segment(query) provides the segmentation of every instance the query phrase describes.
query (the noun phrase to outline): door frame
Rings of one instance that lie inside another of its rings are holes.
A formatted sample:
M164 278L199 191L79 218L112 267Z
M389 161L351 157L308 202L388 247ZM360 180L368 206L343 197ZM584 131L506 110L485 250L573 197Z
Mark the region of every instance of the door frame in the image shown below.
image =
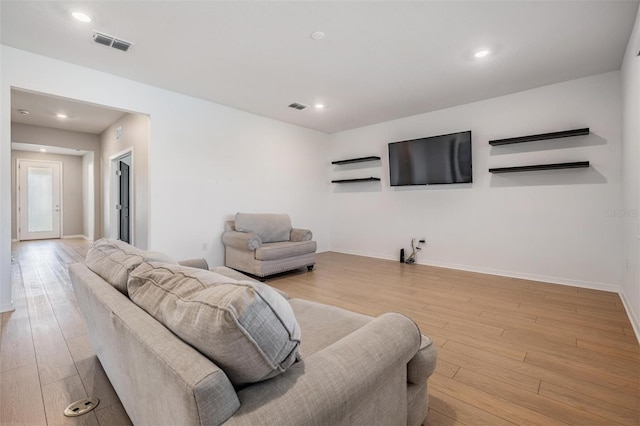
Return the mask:
M57 164L59 167L59 177L60 199L60 207L59 222L60 236L57 238L61 238L64 234L63 224L64 204L64 189L63 184L64 180L63 178L64 170L62 162L58 161L35 159L21 158L17 157L16 160L16 174L15 178L16 202L15 208L16 222L16 237L17 241L22 241L21 236L20 208L22 192L20 184L20 173L21 169L20 164L21 162L32 162L48 164Z
M119 204L119 187L118 178L116 172L118 170L119 162L124 157L130 156L131 160L130 171L129 188L130 204L129 208L130 226L130 240L129 244L135 245L135 191L135 185L133 177L135 166L133 147L129 147L109 157L110 171L110 192L109 207L110 227L109 238L118 239L120 227L119 213L115 206Z

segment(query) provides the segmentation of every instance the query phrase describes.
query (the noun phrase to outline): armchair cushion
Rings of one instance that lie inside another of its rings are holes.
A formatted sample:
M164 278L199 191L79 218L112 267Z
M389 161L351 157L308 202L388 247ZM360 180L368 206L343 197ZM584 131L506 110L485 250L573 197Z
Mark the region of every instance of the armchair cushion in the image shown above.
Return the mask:
M213 272L176 265L144 262L131 273L128 283L130 299L185 341L215 362L225 373L235 386L261 381L280 374L296 361L300 342L300 330L292 309L288 302L270 287L259 282L235 280Z
M317 246L315 241L305 241L303 242L279 242L266 244L256 249L255 254L255 259L263 261L274 260L289 258L310 253L315 253Z
M235 227L237 231L257 234L264 243L274 242L289 241L292 228L290 217L286 214L259 214L237 213L235 216Z

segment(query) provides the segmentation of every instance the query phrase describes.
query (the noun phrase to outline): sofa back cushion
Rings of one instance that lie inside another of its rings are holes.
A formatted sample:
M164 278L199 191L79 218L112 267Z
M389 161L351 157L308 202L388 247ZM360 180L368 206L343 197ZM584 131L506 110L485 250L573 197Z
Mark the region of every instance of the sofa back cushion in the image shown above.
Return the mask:
M129 275L128 290L130 299L185 341L207 356L221 368L235 386L262 381L283 372L296 361L300 342L300 329L290 305L282 296L265 284L253 281L235 280L210 271L154 262L144 262Z
M274 242L289 241L292 227L290 217L286 214L259 214L237 213L235 216L235 228L237 231L257 234L264 243Z
M119 240L111 239L100 239L95 242L88 252L85 262L86 266L125 295L127 294L127 282L129 273L144 261L155 261L167 263L176 263L176 261L163 253L147 251L139 249Z

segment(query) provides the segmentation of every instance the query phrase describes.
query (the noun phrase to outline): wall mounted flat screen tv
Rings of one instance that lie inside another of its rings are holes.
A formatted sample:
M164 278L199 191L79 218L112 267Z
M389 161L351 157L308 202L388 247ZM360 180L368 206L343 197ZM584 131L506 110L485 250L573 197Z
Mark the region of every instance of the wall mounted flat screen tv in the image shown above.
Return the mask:
M457 133L397 142L389 143L389 156L390 182L391 186L445 184L468 183L472 182L471 130Z

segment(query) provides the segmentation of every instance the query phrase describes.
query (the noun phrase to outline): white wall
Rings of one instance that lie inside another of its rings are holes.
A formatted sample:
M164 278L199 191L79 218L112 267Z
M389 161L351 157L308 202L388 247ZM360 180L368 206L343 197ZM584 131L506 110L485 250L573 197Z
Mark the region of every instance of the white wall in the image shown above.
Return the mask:
M149 249L164 251L177 258L205 256L212 265L223 264L223 248L220 241L224 220L232 217L237 211L254 212L285 212L291 215L294 226L312 228L321 252L328 249L327 205L328 193L326 145L327 135L146 85L1 45L0 105L0 309L6 309L10 304L10 87L26 89L149 115L151 136L149 151Z
M606 213L620 206L621 182L620 169L621 147L621 82L620 71L544 87L519 93L334 134L331 138L330 160L373 155L382 156L381 166L343 171L344 167L331 167L329 171L334 178L356 176L382 176L381 183L336 184L331 191L331 250L397 260L400 248L408 249L411 237L426 237L427 245L418 258L419 263L429 264L608 289L617 289L621 280L621 220ZM450 133L472 129L473 184L390 188L387 144L391 142ZM488 144L488 140L579 128L589 127L592 134L576 138L494 147ZM593 166L587 169L548 171L495 175L488 173L488 168L495 167L576 161L589 160Z
M82 158L82 182L83 204L83 236L89 240L94 240L95 234L95 184L95 176L94 172L95 168L94 159L95 156L93 152L88 152Z
M640 50L640 10L636 19L635 26L629 41L622 68L623 106L623 199L619 211L624 224L624 244L622 294L625 305L635 327L636 336L640 337L640 167L640 59L637 55Z

